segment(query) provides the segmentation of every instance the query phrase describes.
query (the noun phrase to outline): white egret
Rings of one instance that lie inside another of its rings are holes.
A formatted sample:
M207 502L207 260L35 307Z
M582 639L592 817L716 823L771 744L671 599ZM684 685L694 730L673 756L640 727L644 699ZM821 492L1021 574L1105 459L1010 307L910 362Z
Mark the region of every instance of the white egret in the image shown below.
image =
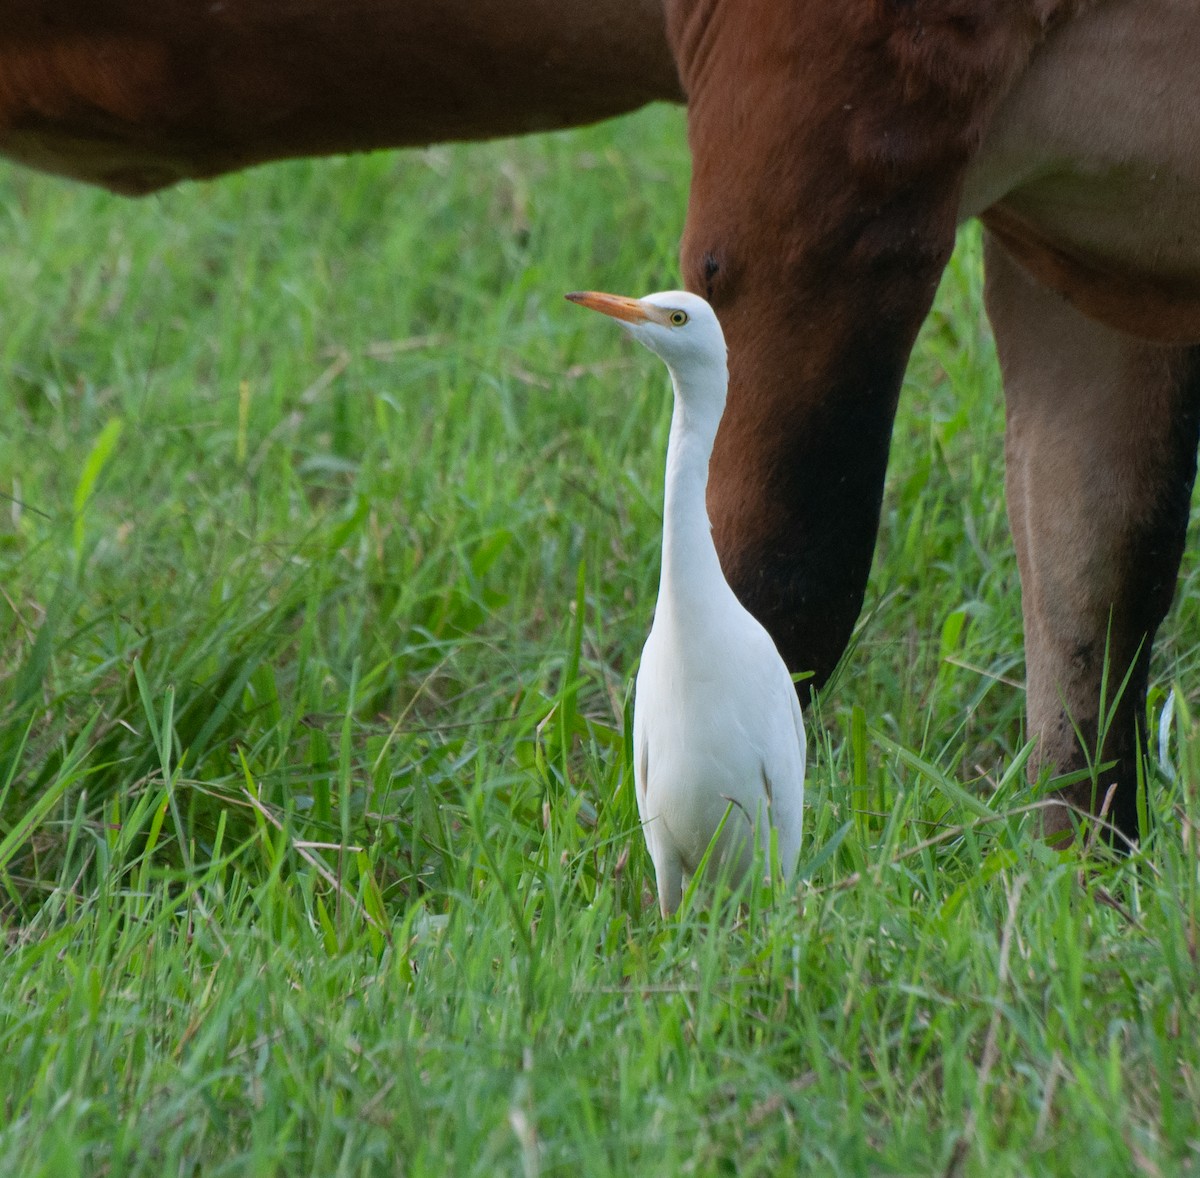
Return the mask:
M592 292L567 294L569 300L612 317L667 364L674 390L674 407L667 450L661 575L656 612L637 675L634 714L634 762L637 805L656 874L660 907L664 915L676 910L685 888L725 818L710 867L725 863L733 880L742 879L754 863L754 847L769 848L770 827L775 828L779 858L786 880L794 873L801 842L806 742L800 709L790 674L767 631L739 602L722 574L705 503L709 461L727 395L726 345L717 317L706 301L688 292L661 292L637 299Z

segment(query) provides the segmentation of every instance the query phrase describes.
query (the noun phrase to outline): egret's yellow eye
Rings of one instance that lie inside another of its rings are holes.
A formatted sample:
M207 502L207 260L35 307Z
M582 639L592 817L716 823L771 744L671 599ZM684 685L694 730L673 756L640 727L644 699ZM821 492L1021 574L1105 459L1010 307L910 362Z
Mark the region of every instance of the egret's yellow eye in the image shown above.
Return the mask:
M675 310L670 315L670 323L677 327L682 326L688 322L688 316L683 310Z

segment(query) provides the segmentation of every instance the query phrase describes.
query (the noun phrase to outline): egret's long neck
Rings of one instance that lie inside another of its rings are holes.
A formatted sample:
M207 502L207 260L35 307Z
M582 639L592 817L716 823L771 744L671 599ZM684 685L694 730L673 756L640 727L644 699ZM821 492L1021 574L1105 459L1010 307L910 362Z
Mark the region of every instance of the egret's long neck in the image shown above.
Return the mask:
M671 373L675 396L666 463L663 542L659 608L692 613L715 607L729 590L724 580L713 541L706 503L708 469L724 399L726 376L723 364L718 371ZM681 395L681 380L687 381L687 396ZM710 388L696 388L702 382L710 382Z

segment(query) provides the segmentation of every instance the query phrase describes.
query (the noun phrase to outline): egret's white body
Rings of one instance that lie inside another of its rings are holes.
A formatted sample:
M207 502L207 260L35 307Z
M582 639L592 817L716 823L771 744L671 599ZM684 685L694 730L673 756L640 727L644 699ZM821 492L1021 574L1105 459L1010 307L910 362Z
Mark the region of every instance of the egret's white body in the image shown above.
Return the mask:
M735 882L752 868L756 843L765 853L774 827L780 864L787 880L794 872L801 842L806 744L800 708L789 672L766 630L739 602L722 574L705 505L709 461L725 402L728 383L724 337L715 314L705 300L686 292L662 292L638 300L594 293L572 294L567 298L619 319L633 336L667 362L674 389L674 407L667 453L661 579L655 617L637 676L634 715L634 762L637 805L656 874L662 913L674 911L728 809L729 813L711 867L726 864Z

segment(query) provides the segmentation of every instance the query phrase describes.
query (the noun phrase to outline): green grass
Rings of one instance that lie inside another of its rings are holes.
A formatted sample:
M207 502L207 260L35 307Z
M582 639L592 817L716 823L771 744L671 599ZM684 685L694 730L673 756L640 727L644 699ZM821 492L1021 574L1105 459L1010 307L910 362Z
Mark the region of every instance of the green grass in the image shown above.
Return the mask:
M672 285L688 177L680 113L660 108L595 130L509 143L275 167L132 204L10 168L0 172L0 414L0 900L8 945L0 992L0 1170L23 1174L1169 1174L1200 1170L1200 907L1199 546L1193 543L1154 666L1149 838L1132 860L1050 853L1033 836L1024 781L1019 590L1002 497L1002 399L981 303L978 239L965 233L913 362L903 399L868 605L853 652L811 715L806 884L794 899L749 895L744 909L658 918L627 776L628 683L653 609L668 398L659 364L560 298L581 285L636 293Z

